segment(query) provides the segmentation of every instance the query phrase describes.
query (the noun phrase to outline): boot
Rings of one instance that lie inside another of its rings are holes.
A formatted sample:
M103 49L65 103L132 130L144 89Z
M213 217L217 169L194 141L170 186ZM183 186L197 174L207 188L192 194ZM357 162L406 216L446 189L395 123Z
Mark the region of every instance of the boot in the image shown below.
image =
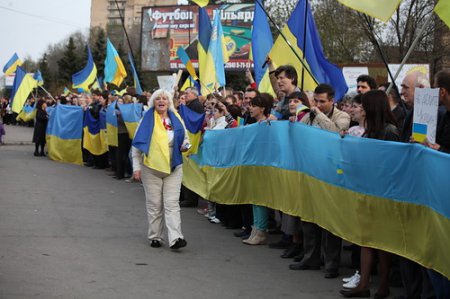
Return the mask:
M256 232L252 239L243 240L243 244L244 243L248 245L263 245L265 244L267 239L266 234L266 232L261 230L256 230Z

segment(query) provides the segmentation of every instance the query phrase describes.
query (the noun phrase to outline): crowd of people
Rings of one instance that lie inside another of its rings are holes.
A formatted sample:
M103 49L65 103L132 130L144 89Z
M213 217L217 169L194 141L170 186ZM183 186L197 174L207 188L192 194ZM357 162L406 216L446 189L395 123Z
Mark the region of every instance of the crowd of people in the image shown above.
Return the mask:
M431 87L426 76L419 72L410 73L404 79L399 92L392 88L387 94L388 84L378 85L372 77L363 74L357 78L357 95L348 95L338 103L332 86L320 83L313 92L302 91L298 86L298 73L292 66L286 65L275 68L269 63L271 82L276 96L259 92L250 72L245 73L250 85L243 91L236 91L226 88L220 92L201 97L195 86L174 94L161 90L138 96L131 89L124 97L94 90L93 94L61 96L55 100L49 97L37 100L37 110L33 140L36 145L35 156L44 156L45 128L48 117L45 107L57 104L77 105L82 107L98 119L100 111L105 111L108 105L116 101L124 103L140 102L146 111L136 131L136 136L131 141L122 118L118 112L118 146L101 155L94 155L85 150L83 156L86 166L105 170L116 179L125 179L129 182L143 182L149 226L148 235L150 246L156 248L164 244L164 225L168 233L168 245L175 250L187 245L181 230L180 207L194 207L212 223L220 223L229 228L239 229L233 235L242 239L243 244L254 246L267 244L267 233L281 232L280 241L267 245L272 248L282 249L281 258L293 259L293 263L288 266L292 270L318 270L324 265L324 277L330 279L339 277L341 264L342 239L313 223L303 222L300 218L257 205L220 205L202 198L182 185L182 152L189 150L190 142L185 125L177 112L180 105L184 105L194 112L205 115L203 131L229 129L239 126L273 120L299 122L333 132L367 138L399 142L413 142L412 133L415 88ZM370 277L379 262L379 286L374 298L386 298L390 295L389 286L393 271L397 268L405 294L404 298L450 298L449 280L440 274L407 259L376 249L352 245L344 248L352 251L352 265L357 271L353 276L344 278L343 289L339 292L345 297L370 297ZM450 153L450 70L443 70L435 75L434 87L439 88L440 106L439 110L436 143L423 142L424 146L446 153ZM2 118L7 125L11 119L7 99L2 99Z

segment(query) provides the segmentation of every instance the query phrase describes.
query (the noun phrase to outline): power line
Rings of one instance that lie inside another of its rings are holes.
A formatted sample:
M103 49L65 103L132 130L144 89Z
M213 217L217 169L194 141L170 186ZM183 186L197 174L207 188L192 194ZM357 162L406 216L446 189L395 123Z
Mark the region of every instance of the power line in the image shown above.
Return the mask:
M74 27L78 29L83 29L81 26L65 22L64 20L56 18L52 18L47 16L43 16L29 13L13 9L8 7L2 6L0 4L0 9L8 10L9 11L24 15L31 17L37 18L41 20L43 20L54 23L57 23L69 26Z

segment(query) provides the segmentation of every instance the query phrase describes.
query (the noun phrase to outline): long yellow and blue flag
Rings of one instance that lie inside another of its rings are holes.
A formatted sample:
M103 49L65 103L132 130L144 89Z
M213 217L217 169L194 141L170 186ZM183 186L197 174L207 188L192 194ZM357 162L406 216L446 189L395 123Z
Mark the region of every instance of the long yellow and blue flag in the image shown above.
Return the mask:
M198 62L199 76L201 81L203 82L204 78L208 75L206 67L207 65L206 60L207 62L207 54L211 37L212 29L211 22L207 12L205 8L199 8L198 23L198 43L197 47L198 53ZM201 94L206 95L212 92L206 88L203 83L201 90Z
M211 33L210 40L206 57L205 73L203 77L200 78L202 82L206 86L210 93L218 88L226 85L225 70L225 64L228 60L228 54L225 45L223 32L220 20L220 14L219 10L216 10Z
M190 76L196 80L198 79L195 69L192 62L190 58L186 52L183 47L180 46L177 50L177 54L180 59L185 66Z
M32 77L31 75L27 73L19 66L16 70L16 76L15 76L11 95L12 103L12 111L18 113L21 111L29 95L36 85L36 81Z
M142 95L143 94L143 90L141 86L137 71L135 67L135 66L131 53L128 53L128 58L132 71L133 75L134 87L138 95Z
M184 123L187 130L191 146L191 147L188 151L183 154L185 155L189 155L197 152L200 144L202 134L202 130L205 117L205 113L198 113L192 110L185 105L179 105L179 113Z
M76 73L72 75L72 80L73 84L72 88L78 88L88 92L90 90L90 86L95 82L97 74L97 69L94 62L91 51L89 46L87 46L88 58L87 64L86 65L83 69Z
M386 22L390 19L393 14L398 7L401 0L379 0L375 1L371 0L337 0L342 4L360 12L364 13L368 15Z
M109 146L112 146L117 147L118 145L118 123L116 109L117 101L115 101L108 105L106 112L106 134L107 132L106 138L107 136L106 141Z
M398 143L348 136L341 138L339 134L296 123L276 121L269 126L263 123L250 125L229 130L210 130L205 133L198 154L187 159L183 166L183 184L207 200L227 204L255 204L283 211L287 214L301 217L303 221L313 222L340 237L359 245L385 250L407 258L450 277L450 265L448 251L450 244L450 204L448 197L448 174L450 167L450 155L429 149L417 144Z
M124 79L127 75L125 68L121 59L117 51L111 42L108 37L107 41L105 65L104 70L104 81L115 85L119 88Z
M6 77L7 76L13 74L16 70L17 67L22 65L23 63L19 58L16 52L13 55L3 68L3 71Z
M42 75L43 74L39 71L41 70L38 70L34 73L33 78L36 82L36 84L35 88L40 87L38 86L43 86L44 82Z
M102 127L102 123L100 117L97 119L93 116L89 110L84 111L83 142L83 148L84 148L94 155L102 155L108 151L108 147L106 141L105 131Z
M118 104L119 109L123 120L127 129L130 139L133 139L135 135L136 129L142 116L143 106L141 103L132 103L128 104Z
M336 94L335 98L339 100L344 96L348 89L342 71L335 65L330 63L325 57L318 32L313 17L309 4L306 0L300 0L297 4L288 21L282 30L283 34L293 47L292 51L282 35L278 36L272 49L269 55L274 63L279 66L289 64L295 67L298 73L298 82L301 88L306 91L313 91L317 85L317 82L330 84L334 89ZM271 88L268 72L267 71L260 85L260 90L269 92ZM299 59L304 57L307 69L304 68ZM305 31L305 16L307 19ZM296 56L293 51L298 55Z
M254 67L255 79L257 86L258 86L263 77L265 72L266 72L267 66L263 67L267 57L273 45L273 39L269 24L265 12L263 11L262 4L260 0L256 0L252 28L252 43L251 41L253 59Z
M82 165L83 162L82 157L81 142L83 127L83 109L79 106L64 105L58 104L49 115L49 119L46 134L47 147L50 159L57 161Z

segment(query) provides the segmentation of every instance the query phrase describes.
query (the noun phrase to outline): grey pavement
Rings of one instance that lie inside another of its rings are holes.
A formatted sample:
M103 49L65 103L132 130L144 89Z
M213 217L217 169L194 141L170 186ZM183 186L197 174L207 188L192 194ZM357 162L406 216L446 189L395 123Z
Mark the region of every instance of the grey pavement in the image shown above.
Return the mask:
M173 252L166 246L157 249L149 247L146 238L147 227L143 191L140 184L114 180L102 170L55 162L45 157L33 157L33 145L17 145L30 139L33 129L7 126L7 145L0 146L0 298L215 298L340 298L341 276L352 273L351 269L343 268L338 279L323 279L323 271L292 271L287 268L292 261L279 258L281 251L262 246L253 247L244 245L239 239L232 236L233 231L224 229L221 225L210 223L193 208L182 209L182 228L189 245L178 252ZM271 241L276 241L280 236L271 236ZM344 252L346 262L349 254ZM373 282L373 294L376 286Z

